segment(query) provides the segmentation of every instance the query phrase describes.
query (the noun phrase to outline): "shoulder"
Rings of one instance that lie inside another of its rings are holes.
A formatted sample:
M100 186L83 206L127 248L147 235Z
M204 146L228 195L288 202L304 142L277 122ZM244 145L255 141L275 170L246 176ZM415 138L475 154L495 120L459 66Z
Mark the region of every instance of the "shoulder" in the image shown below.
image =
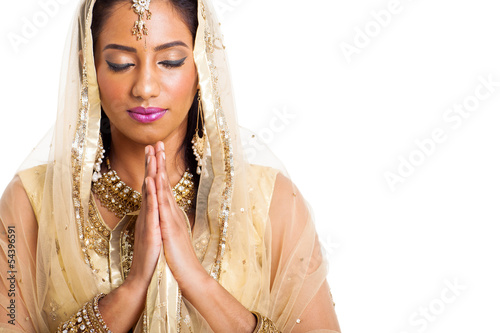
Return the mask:
M34 264L33 260L36 258L36 252L38 232L38 225L36 217L26 190L21 177L17 173L14 177L5 190L0 201L0 244L10 242L13 235L16 243L15 246L19 270L23 268L27 264ZM0 260L0 266L3 270L7 264L5 260Z
M36 215L40 208L42 196L44 189L45 181L46 177L47 165L40 165L19 172L18 175L21 181L27 196Z
M269 187L270 191L274 200L284 200L294 198L294 194L298 194L298 190L290 179L279 170L274 168L265 166L251 164L249 170L250 174L255 183L262 188Z
M287 229L292 228L295 230L303 229L310 219L309 208L307 203L296 186L290 178L277 169L258 165L250 165L248 176L248 184L250 193L253 203L259 205L261 212L265 213L270 219L273 237L273 242L276 237L281 237Z
M18 216L21 221L36 221L36 215L42 196L46 170L46 165L42 165L21 171L16 174L3 193L0 206L0 210L3 217L12 214L11 219L17 219Z
M293 248L300 243L314 244L316 234L311 212L310 207L295 184L288 177L281 173L279 173L276 178L275 186L271 203L269 214L272 236L272 244L274 253L273 257L275 262L279 259L274 256L279 254L281 255L285 253L289 255L293 252Z
M17 173L8 185L5 190L0 201L0 220L4 226L21 227L25 230L28 228L32 228L36 231L37 226L35 214L32 205L22 181L21 177Z
M16 207L17 205L22 204L22 205L26 204L30 205L30 202L28 198L27 193L23 185L23 183L19 174L16 174L6 188L2 196L2 200L1 201L3 206L8 203L14 203Z
M295 184L291 180L290 178L277 169L270 167L251 164L249 169L250 177L249 177L252 181L251 186L257 186L259 189L259 196L267 199L269 212L271 214L273 210L277 210L279 207L280 215L283 215L285 206L286 207L291 209L296 208L302 208L307 205Z
M252 177L252 179L255 179L258 184L262 186L268 185L272 185L274 186L275 179L277 175L280 172L277 169L270 167L254 164L250 164L249 171L249 172Z
M268 211L270 202L272 197L275 185L276 178L279 171L273 168L259 165L251 164L249 170L249 176L247 179L249 182L249 186L251 190L254 194L258 194L259 198L265 202L267 207L266 212Z
M287 176L280 172L275 177L273 193L270 210L270 214L274 213L275 217L281 217L276 220L283 220L283 218L290 218L292 214L293 216L300 212L308 211L307 204L296 185ZM276 214L278 210L279 214Z
M258 187L258 191L257 192L260 198L264 199L267 204L267 212L271 213L271 209L279 207L290 207L300 194L291 180L279 170L271 167L256 165L250 165L250 178L252 181L251 188Z
M32 191L40 191L43 186L45 179L47 169L47 165L43 164L27 169L21 171L17 174L22 182L23 185L28 193Z
M269 211L269 215L271 238L271 277L274 282L280 262L281 263L292 259L299 260L296 256L298 249L303 249L305 244L314 244L314 238L315 234L309 209L307 203L296 186L287 176L280 172L276 174L273 193Z

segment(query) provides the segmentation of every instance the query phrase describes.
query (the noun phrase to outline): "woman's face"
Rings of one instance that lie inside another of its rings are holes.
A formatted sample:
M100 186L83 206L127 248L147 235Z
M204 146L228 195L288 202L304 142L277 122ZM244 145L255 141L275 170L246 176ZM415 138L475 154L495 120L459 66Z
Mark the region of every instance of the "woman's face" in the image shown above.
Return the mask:
M149 34L139 41L131 32L138 15L134 13L129 2L117 4L106 19L96 44L95 55L95 62L102 106L110 121L113 140L118 139L124 143L152 144L160 140L167 142L171 139L180 142L184 139L187 125L187 115L197 91L198 80L196 68L193 57L193 38L187 26L174 9L166 1L151 2L150 9L152 15L151 20L145 20Z

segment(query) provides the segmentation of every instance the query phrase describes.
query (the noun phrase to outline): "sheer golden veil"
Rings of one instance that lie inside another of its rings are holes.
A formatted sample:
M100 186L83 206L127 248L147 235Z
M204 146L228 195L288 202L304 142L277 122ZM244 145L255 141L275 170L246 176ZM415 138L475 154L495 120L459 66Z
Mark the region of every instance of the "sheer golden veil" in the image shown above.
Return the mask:
M238 126L222 37L213 7L208 0L198 0L199 25L196 36L194 56L197 67L208 142L203 162L203 169L199 185L192 242L199 259L206 271L247 308L270 317L281 331L289 332L326 279L327 265L323 258L309 209L300 193L284 174L269 165L279 165L266 154L267 166L251 164L245 156L241 142L253 142ZM0 205L0 227L1 267L7 267L9 252L8 230L15 228L16 310L16 325L0 324L1 331L52 332L98 293L109 293L112 287L101 279L86 252L83 229L88 217L92 175L100 129L101 107L93 56L91 26L94 0L82 0L67 41L62 71L57 118L51 140L44 141L6 190ZM210 328L196 310L182 298L162 253L150 285L143 318L135 328L135 332L211 332ZM7 271L0 271L0 309L7 312L12 298L8 294ZM24 190L35 213L37 225L26 220L30 207L21 207L15 203L23 202ZM273 233L281 236L279 245L273 244ZM48 152L47 159L39 160L40 152Z

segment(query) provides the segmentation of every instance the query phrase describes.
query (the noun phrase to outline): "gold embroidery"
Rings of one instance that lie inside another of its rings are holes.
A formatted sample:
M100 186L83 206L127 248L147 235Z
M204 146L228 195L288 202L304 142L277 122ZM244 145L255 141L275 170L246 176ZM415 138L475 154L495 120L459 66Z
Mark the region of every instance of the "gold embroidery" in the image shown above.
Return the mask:
M104 222L101 217L93 197L92 196L89 205L89 220L85 223L84 230L84 243L87 251L90 250L94 250L97 255L105 257L109 256L109 245L111 233L109 229ZM135 224L137 219L137 215L133 215L127 223L127 224L123 229L120 236L120 255L123 278L126 278L130 270L133 256L134 238Z
M85 221L81 197L81 187L82 165L84 157L85 145L85 140L89 106L88 101L88 86L87 77L86 60L84 60L82 72L82 88L81 93L80 108L76 133L73 143L72 154L72 160L71 158L73 173L73 202L75 210L75 217L82 249L84 256L85 262L89 265L91 269L95 271L86 247L85 245L83 221Z
M195 250L195 252L199 261L202 262L205 254L207 250L209 242L209 237L205 235L196 242L194 246Z
M73 183L73 203L75 211L75 218L78 230L79 239L86 264L95 272L90 256L85 245L84 234L84 228L83 223L85 219L82 201L81 185L83 174L83 161L85 160L86 148L86 138L88 126L90 104L89 106L88 86L87 57L84 57L82 69L80 100L80 104L75 133L72 145L72 154L71 159ZM85 32L90 31L91 19L92 11L88 11L85 21ZM83 50L86 55L89 46L88 39L88 34L86 34L83 44Z
M98 303L101 298L106 295L102 293L93 298L93 299L84 304L82 308L67 321L62 323L58 326L57 333L66 333L77 332L92 333L96 332L105 333L111 333L107 326L104 322L98 308Z
M122 271L124 279L127 277L131 267L133 257L134 239L135 241L134 234L137 217L137 215L134 215L124 228L121 235L120 241L121 261Z
M234 168L233 151L230 132L222 107L222 103L218 86L219 84L218 70L214 63L214 53L216 50L220 51L224 49L221 38L214 38L206 21L205 24L204 36L205 46L205 50L207 57L207 63L209 68L213 94L214 94L214 103L216 122L223 150L224 172L224 188L222 188L220 209L218 217L219 223L219 244L215 261L211 269L210 275L219 282L222 262L226 249L226 243L229 220L229 213L231 209L231 204L234 185ZM201 10L203 18L206 20L204 3L201 3ZM221 46L215 44L216 40L220 42Z
M261 315L260 313L252 311L257 320L257 324L253 332L254 333L281 333L270 319Z
M110 237L110 233L107 226L103 222L99 215L99 214L92 195L89 205L89 219L84 228L84 237L85 241L84 243L89 250L94 250L98 255L103 256L108 256L109 252L108 246Z

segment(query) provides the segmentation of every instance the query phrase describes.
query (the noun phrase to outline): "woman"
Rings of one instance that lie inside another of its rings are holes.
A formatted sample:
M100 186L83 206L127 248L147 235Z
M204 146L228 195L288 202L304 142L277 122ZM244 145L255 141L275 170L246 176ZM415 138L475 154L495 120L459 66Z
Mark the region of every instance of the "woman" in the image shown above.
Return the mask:
M211 7L206 1L83 0L67 50L68 74L61 86L63 90L48 162L20 171L3 195L0 208L2 257L0 277L6 284L0 287L1 328L6 331L36 331L189 332L274 332L339 331L326 277L326 268L308 208L294 185L276 169L250 164L243 155L242 136L236 124L221 35Z

